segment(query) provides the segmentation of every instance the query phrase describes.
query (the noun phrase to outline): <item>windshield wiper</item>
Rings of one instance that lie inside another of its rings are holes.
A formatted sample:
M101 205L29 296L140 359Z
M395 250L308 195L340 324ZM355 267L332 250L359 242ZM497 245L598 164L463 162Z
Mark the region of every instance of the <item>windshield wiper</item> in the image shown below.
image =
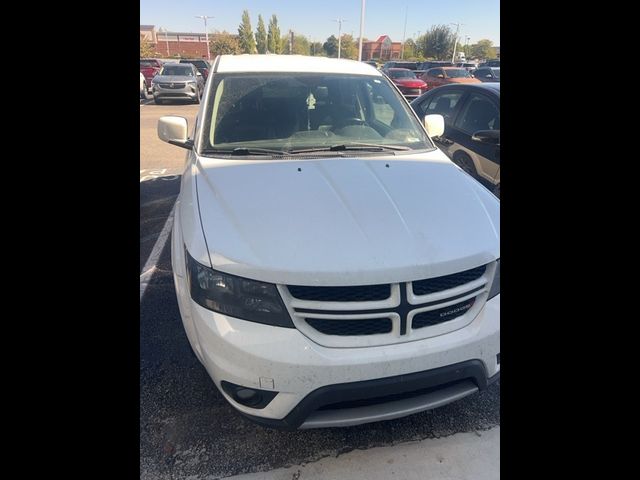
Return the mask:
M375 144L363 143L350 143L346 144L340 144L329 146L305 149L292 150L288 153L293 154L327 151L406 151L411 150L409 147L394 145Z
M216 154L216 153L242 156L255 155L283 155L288 153L288 152L281 150L251 147L237 147L232 149L207 149L203 150L202 154Z

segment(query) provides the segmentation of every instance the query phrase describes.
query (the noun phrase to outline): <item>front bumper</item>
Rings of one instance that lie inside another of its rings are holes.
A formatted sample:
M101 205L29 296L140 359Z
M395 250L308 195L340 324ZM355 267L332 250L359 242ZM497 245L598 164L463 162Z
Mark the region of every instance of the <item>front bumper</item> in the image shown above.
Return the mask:
M182 88L164 88L154 84L152 88L152 91L154 99L188 99L195 100L197 96L197 86L191 86L189 85Z
M485 304L473 321L465 327L446 334L409 342L373 347L337 348L318 345L296 329L269 326L234 318L207 310L191 300L186 280L183 275L177 273L174 262L174 277L182 320L192 348L225 398L239 411L253 420L268 426L293 429L352 425L395 418L444 405L486 387L490 380L496 378L500 368L497 357L500 351L500 295ZM240 404L222 388L222 381L257 390L276 391L277 395L263 408L253 408ZM318 409L330 403L360 400L391 393L405 394L417 390L421 394L377 404L336 409Z

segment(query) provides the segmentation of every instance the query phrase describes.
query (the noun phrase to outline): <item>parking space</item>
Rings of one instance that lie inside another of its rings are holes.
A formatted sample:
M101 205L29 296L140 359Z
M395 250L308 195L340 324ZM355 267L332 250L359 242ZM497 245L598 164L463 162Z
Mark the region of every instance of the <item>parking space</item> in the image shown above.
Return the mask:
M140 477L145 480L174 479L213 479L237 474L262 471L316 461L325 457L334 457L353 450L379 447L428 438L444 437L463 432L479 432L500 425L500 385L499 380L487 390L440 408L400 419L354 427L286 432L268 429L247 421L228 405L192 352L184 332L175 295L171 269L169 236L165 235L172 220L171 213L178 193L186 151L159 141L156 132L157 121L161 115L179 115L187 118L191 129L199 106L186 104L155 105L151 99L140 101L140 259L141 277L146 275L144 294L141 298L140 310Z

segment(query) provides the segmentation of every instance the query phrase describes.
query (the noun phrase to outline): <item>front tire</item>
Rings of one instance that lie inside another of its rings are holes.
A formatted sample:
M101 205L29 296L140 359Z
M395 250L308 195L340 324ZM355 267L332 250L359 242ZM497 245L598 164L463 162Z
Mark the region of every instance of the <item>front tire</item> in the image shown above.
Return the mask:
M201 91L198 89L196 93L196 98L195 96L194 102L195 104L199 104L200 103L201 95Z
M157 105L163 105L164 103L164 101L158 98L154 98L154 103Z
M466 153L462 152L457 152L454 155L452 160L466 172L472 176L477 179L478 175L474 164L472 160Z

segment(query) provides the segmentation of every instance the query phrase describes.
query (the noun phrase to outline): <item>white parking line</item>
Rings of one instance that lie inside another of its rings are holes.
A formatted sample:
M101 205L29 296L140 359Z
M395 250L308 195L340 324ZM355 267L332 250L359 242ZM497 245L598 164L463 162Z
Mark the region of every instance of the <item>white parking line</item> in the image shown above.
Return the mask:
M141 301L151 278L156 269L157 263L164 247L170 236L173 223L176 204L174 203L170 213L155 243L150 255L142 269L142 272L140 276L140 301Z

